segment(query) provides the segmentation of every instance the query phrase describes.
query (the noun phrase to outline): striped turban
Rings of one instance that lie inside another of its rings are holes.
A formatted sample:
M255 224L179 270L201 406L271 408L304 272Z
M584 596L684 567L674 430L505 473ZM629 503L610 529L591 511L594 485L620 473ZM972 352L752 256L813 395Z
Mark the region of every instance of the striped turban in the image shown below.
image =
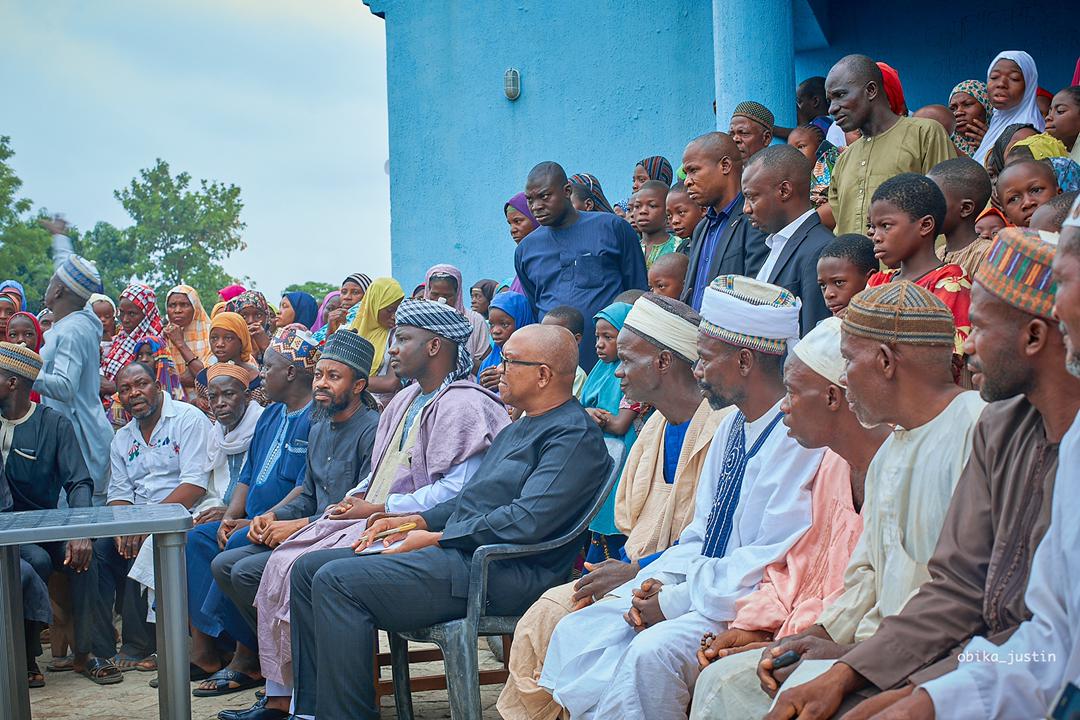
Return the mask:
M730 344L768 354L783 355L798 339L801 301L786 289L747 277L735 275L719 276L705 291L702 302L700 332Z
M624 322L623 326L659 348L668 350L684 361L694 365L698 359L697 342L698 329L701 318L692 308L678 301L649 292L643 295L635 302Z
M23 345L6 342L0 342L0 368L14 374L31 381L36 380L41 370L43 362L41 357L38 353Z
M342 281L342 285L350 282L357 285L366 293L372 282L371 278L365 274L361 273L352 273Z
M396 325L401 326L411 326L427 330L457 345L457 361L455 370L444 381L443 385L466 377L471 373L473 360L466 344L473 330L472 324L450 306L428 300L415 300L407 299L402 301L396 313Z
M975 281L1010 305L1032 315L1047 318L1054 317L1054 295L1057 291L1050 269L1057 246L1057 234L1020 227L1009 227L1000 229L975 276Z
M944 303L929 291L909 281L895 281L887 284L865 289L852 298L846 310L842 325L843 333L891 344L955 347L955 327L952 312Z
M642 167L650 179L659 181L670 186L673 178L673 171L672 166L669 160L662 156L651 156L638 161L637 165Z

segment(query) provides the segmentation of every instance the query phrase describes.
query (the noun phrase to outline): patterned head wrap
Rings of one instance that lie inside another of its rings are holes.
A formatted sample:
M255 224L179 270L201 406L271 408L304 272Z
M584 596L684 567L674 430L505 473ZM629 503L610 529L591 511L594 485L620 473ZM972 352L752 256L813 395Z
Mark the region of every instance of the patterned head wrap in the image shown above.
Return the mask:
M100 276L94 263L76 254L70 254L56 269L55 276L62 284L77 296L85 300L95 293L103 292Z
M357 285L366 293L372 282L372 279L367 275L363 273L352 273L342 281L342 286L346 283L353 283Z
M1001 229L975 276L975 281L1003 301L1027 313L1045 318L1051 318L1055 297L1056 287L1051 276L1051 266L1056 249L1056 234L1017 227Z
M107 379L113 380L118 372L129 364L137 355L136 349L137 343L147 335L161 335L163 331L163 323L156 305L156 295L152 288L144 284L134 283L126 288L121 295L121 301L127 300L135 304L145 315L131 334L121 327L114 337L109 353L102 362L102 370Z
M424 299L431 300L430 295L430 286L433 279L444 279L451 278L456 284L458 290L455 302L453 306L459 314L465 315L463 284L463 280L461 272L457 267L447 264L440 264L430 267L425 275L424 292Z
M23 345L6 342L0 342L0 368L31 381L36 380L41 370L43 363L41 356L36 352Z
M147 334L135 343L135 358L144 346L149 347L152 357L150 364L155 370L157 382L161 385L162 389L174 399L183 401L185 396L180 377L173 359L167 348L166 340L162 337L152 334Z
M321 355L317 341L306 331L294 326L289 326L279 331L271 340L269 348L285 357L287 361L310 372L313 371Z
M955 347L955 325L951 310L931 292L909 281L895 281L887 284L866 289L852 297L843 319L842 328L845 333L885 343L932 346Z
M248 290L226 302L225 310L229 312L234 312L240 314L243 309L250 307L255 307L265 318L263 326L268 335L272 334L270 323L270 311L269 306L264 296L260 291Z
M322 351L321 359L328 359L340 362L348 366L356 373L364 378L368 378L374 351L373 345L353 330L343 329L337 331L327 339Z
M578 173L573 175L569 178L569 182L575 185L581 186L587 194L587 198L592 199L597 210L603 212L614 213L614 209L606 197L599 181L594 175L587 173Z
M378 322L378 315L381 310L403 300L404 292L399 283L393 278L383 277L374 280L365 294L355 318L349 329L355 329L359 334L370 342L374 349L370 375L375 375L381 366L390 337L390 329L383 326Z
M227 311L218 313L211 321L210 326L211 330L219 328L230 332L237 336L241 343L241 351L239 359L242 362L250 362L252 358L252 339L246 322L242 316L237 313Z
M834 316L822 321L801 339L793 348L793 354L816 373L835 385L845 387L841 380L846 365L841 354L841 320Z
M174 294L184 294L193 307L194 313L192 321L184 330L184 341L199 360L205 365L209 360L212 354L209 343L210 319L203 306L196 290L192 286L180 284L172 288L166 296L166 306L168 302L168 297ZM179 351L173 353L178 373L183 374L187 368L187 364Z
M13 314L8 320L9 329L11 322L20 317L27 318L31 323L34 328L36 336L36 346L31 348L34 352L39 352L43 343L43 331L37 317L30 312L20 311Z
M732 117L740 116L748 119L760 125L771 132L775 123L775 119L773 113L760 103L753 101L743 101L738 104L732 114Z
M971 96L984 107L986 122L989 122L993 112L992 106L989 101L986 84L981 81L972 79L960 82L952 89L949 95L949 100L958 93L965 93ZM979 142L958 133L954 132L951 138L957 148L970 157L974 156L979 146Z
M443 385L467 377L471 372L473 360L466 344L472 332L472 326L464 317L449 306L426 300L403 300L396 313L396 322L398 326L411 326L427 330L445 339L455 343L457 347L457 361L455 370L444 380Z
M786 289L764 282L738 275L725 275L717 278L704 292L701 310L700 332L738 347L743 347L768 354L783 355L799 336L799 315L802 302Z
M230 361L222 363L216 363L207 369L207 382L211 381L217 377L224 376L231 377L241 382L244 387L247 388L251 379L251 371L242 366Z
M636 165L642 167L651 180L656 180L670 186L673 178L673 171L671 163L664 156L650 156L639 161Z
M696 363L698 359L698 354L696 342L701 318L692 308L680 302L649 292L641 296L633 305L624 322L624 327L628 328L652 344L670 351L683 360L691 364Z

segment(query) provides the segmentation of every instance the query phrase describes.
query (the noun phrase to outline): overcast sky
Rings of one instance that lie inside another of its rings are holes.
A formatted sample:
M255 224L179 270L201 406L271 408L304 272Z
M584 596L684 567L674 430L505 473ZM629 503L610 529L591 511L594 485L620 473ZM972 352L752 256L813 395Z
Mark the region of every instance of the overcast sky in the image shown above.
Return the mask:
M269 297L291 282L314 280L336 283L350 272L362 271L374 276L389 273L389 198L384 24L359 0L47 0L0 0L0 88L0 135L11 135L14 169L24 182L22 194L86 230L100 219L124 227L131 222L112 194L161 156L177 172L238 185L245 206L242 215L248 249L229 258L224 267L232 274L251 276Z

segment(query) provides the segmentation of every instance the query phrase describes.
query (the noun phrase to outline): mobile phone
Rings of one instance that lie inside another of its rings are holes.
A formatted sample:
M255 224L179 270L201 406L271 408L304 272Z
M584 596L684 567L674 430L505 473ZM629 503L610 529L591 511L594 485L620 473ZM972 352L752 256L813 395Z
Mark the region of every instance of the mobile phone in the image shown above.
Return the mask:
M797 663L800 659L800 654L794 650L790 650L773 659L773 670L780 669Z

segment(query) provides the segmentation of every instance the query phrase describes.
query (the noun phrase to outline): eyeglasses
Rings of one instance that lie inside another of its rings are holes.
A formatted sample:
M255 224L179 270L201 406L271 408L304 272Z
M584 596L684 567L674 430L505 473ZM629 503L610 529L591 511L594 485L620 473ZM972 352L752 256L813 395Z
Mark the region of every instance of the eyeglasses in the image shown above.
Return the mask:
M506 365L538 366L542 366L548 363L529 361L514 359L503 356L501 361L498 366L500 371L505 371Z

